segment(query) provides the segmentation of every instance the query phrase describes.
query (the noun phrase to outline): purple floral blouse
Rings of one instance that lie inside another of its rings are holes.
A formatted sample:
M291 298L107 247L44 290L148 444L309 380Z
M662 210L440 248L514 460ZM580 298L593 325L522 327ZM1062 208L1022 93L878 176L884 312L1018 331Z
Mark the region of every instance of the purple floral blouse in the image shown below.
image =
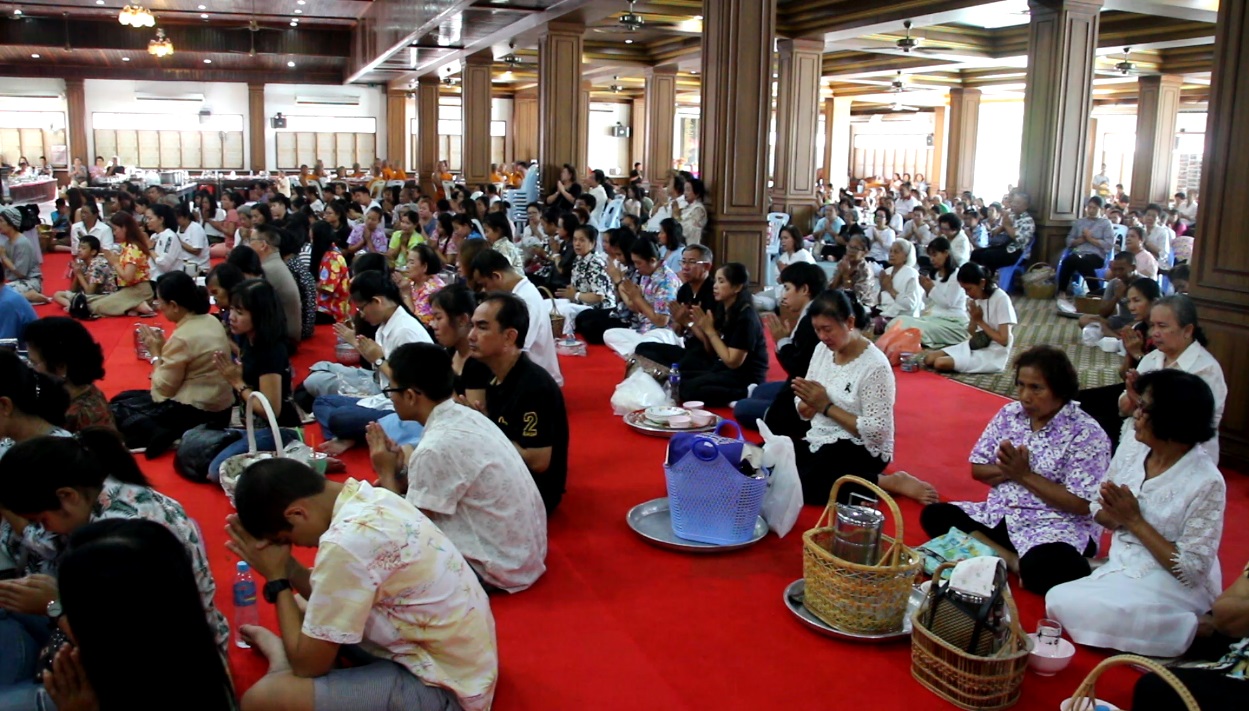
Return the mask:
M645 299L657 315L669 315L669 302L676 301L676 295L681 283L679 277L670 269L661 263L651 276L641 276L640 289ZM646 333L657 327L641 313L635 313L633 317L633 328L639 333Z
M1109 470L1111 456L1109 439L1099 425L1073 401L1066 404L1041 430L1033 432L1029 417L1018 402L1012 402L1003 407L990 423L973 449L969 459L972 464L997 464L997 448L1004 439L1028 449L1031 471L1062 485L1074 494L1090 502L1096 500L1100 485ZM1102 530L1091 515L1081 516L1053 509L1021 484L1006 480L992 488L985 503L961 502L955 503L977 522L993 529L1005 519L1009 539L1021 557L1035 546L1055 542L1067 543L1083 553L1091 539L1097 541Z

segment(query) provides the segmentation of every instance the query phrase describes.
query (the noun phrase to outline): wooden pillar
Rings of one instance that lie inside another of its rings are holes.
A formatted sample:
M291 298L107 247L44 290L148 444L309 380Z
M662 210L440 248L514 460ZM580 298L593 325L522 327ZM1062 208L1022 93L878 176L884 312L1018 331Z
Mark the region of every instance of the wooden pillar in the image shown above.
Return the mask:
M441 186L437 170L439 144L437 130L440 85L439 78L435 75L420 76L418 81L416 106L417 124L416 168L423 194L432 196L436 195Z
M69 153L67 159L71 169L74 156L80 158L87 167L94 165L94 157L88 154L87 133L87 120L85 103L84 80L80 79L65 79L68 127L68 145Z
M674 133L676 102L676 66L669 65L647 68L645 76L645 149L641 160L654 191L666 183L675 158Z
M631 172L634 163L642 163L645 170L645 162L647 134L646 127L646 102L644 98L634 98L631 104L631 122L630 159L627 168Z
M776 113L776 139L771 197L772 210L790 213L792 222L806 232L810 230L815 209L816 137L820 104L819 96L823 45L823 41L782 39L777 42L778 66Z
M1249 201L1245 201L1246 164L1243 148L1249 140L1249 123L1243 119L1249 109L1249 89L1244 80L1244 58L1249 51L1249 5L1242 2L1222 2L1218 12L1202 174L1191 289L1192 298L1197 304L1201 326L1210 339L1209 350L1222 366L1229 392L1221 425L1221 457L1222 465L1249 472L1249 407L1245 407L1245 393L1249 393L1249 240L1243 227L1249 219Z
M700 171L707 185L710 239L718 263L736 261L745 264L756 281L762 281L769 230L766 217L768 202L767 148L771 108L772 45L776 27L776 0L703 0L704 29L701 65Z
M950 195L959 194L965 191L973 191L979 111L982 94L980 89L952 88L949 92L949 135L947 151L945 187Z
M1071 224L1082 215L1087 192L1083 179L1087 148L1088 119L1092 108L1092 82L1102 0L1030 0L1030 19L1021 164L1021 185L1029 194L1037 226L1037 239L1031 258L1054 262L1065 247L1065 240Z
M385 158L394 167L406 170L408 166L408 152L406 148L408 141L408 123L406 113L407 91L402 89L388 89L386 96L387 149Z
M1138 100L1136 137L1131 186L1131 207L1142 210L1150 203L1167 204L1172 192L1171 173L1173 153L1183 77L1178 75L1138 76Z
M947 106L936 106L934 110L934 130L933 134L930 167L927 175L930 193L934 195L945 186L946 153L948 144L946 134L948 125L947 116Z
M587 133L581 130L587 121L582 100L582 54L584 26L564 23L550 23L539 42L538 136L541 177L544 193L549 194L558 178L561 167L566 163L583 168L578 162L584 156Z
M824 123L824 151L822 165L825 185L831 187L833 183L832 174L834 131L834 118L835 104L833 98L828 98L823 101ZM828 192L836 198L836 194L831 191Z
M515 159L526 163L538 157L538 94L536 90L526 90L517 93L514 98L515 114L515 119L513 128L515 136Z
M464 66L462 91L463 103L463 139L462 146L464 182L472 189L490 181L491 144L490 136L491 100L491 66L493 62L492 50L486 50L469 56Z
M267 123L265 112L264 83L248 83L249 139L250 152L249 167L252 172L260 172L266 170L266 144L265 140Z
M591 95L593 88L592 82L584 79L581 83L580 104L581 109L578 119L577 135L578 139L578 152L577 159L574 163L584 176L589 171L588 158L589 124L589 112Z

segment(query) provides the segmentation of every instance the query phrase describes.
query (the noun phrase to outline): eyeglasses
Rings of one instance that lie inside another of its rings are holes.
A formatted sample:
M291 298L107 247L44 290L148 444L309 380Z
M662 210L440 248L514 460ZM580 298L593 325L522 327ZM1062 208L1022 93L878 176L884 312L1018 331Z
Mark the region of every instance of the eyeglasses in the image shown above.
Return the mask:
M709 264L709 262L695 259L693 260L682 259L680 262L681 265L686 266L694 266L700 264Z
M392 394L401 392L413 389L408 387L391 387L387 388L383 388L380 393L388 397Z

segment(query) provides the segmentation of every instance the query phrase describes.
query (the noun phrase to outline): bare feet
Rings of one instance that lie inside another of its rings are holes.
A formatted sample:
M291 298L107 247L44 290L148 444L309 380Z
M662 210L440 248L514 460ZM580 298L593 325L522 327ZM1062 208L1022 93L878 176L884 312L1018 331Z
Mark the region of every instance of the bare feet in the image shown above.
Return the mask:
M879 480L879 486L889 492L913 499L920 503L925 505L939 502L938 492L934 486L904 471L900 471L892 474L881 476Z
M338 473L346 471L345 463L338 459L333 457L327 457L326 473Z
M265 657L269 663L269 673L273 673L289 671L290 667L282 639L266 628L254 625L246 625L239 628L239 632L248 643Z
M338 457L354 446L355 442L351 440L343 440L336 438L318 445L317 450L331 457Z

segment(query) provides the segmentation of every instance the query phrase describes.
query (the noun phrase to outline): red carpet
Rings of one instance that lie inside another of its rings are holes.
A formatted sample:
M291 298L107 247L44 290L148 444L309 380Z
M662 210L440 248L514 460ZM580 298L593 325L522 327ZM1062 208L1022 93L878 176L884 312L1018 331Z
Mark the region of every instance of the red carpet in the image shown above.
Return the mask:
M649 709L826 709L835 705L862 709L951 708L911 679L909 642L864 647L827 639L800 627L782 603L782 589L801 575L801 532L813 525L820 511L808 506L795 529L783 541L771 534L754 548L719 556L688 556L652 547L633 534L623 519L629 507L666 494L661 466L665 441L635 434L610 412L609 396L622 375L622 360L600 346L587 357L562 359L567 384L564 390L573 431L568 494L550 522L549 572L528 592L492 597L501 653L501 675L495 707L500 710ZM898 374L896 469L905 469L935 483L945 499L982 498L986 489L969 478L966 455L1004 399L928 373ZM173 473L172 454L142 465L159 489L181 501L202 526L218 583L217 603L228 616L232 611L229 592L234 560L224 547L223 518L231 511L219 487L190 484ZM148 365L134 358L131 319L110 319L87 324L106 350L108 374L103 386L106 393L147 386ZM1070 668L1049 680L1029 673L1017 708L1054 710L1104 655L1081 649ZM1222 555L1226 579L1238 572L1249 557L1249 537L1241 523L1249 512L1249 477L1229 473L1229 511ZM259 655L237 648L230 659L239 690L247 689L265 670ZM333 332L324 326L294 359L299 372L332 353ZM1126 707L1135 673L1120 671L1107 677L1099 695ZM902 501L906 541L913 546L926 540L918 525L919 505ZM1044 608L1041 598L1020 591L1019 603L1026 630L1032 631ZM372 477L362 450L347 455L350 474ZM65 255L54 255L44 269L47 274L63 274ZM275 629L273 611L262 605L262 622ZM58 306L40 307L41 316L59 313ZM313 551L301 551L300 558L311 562Z

